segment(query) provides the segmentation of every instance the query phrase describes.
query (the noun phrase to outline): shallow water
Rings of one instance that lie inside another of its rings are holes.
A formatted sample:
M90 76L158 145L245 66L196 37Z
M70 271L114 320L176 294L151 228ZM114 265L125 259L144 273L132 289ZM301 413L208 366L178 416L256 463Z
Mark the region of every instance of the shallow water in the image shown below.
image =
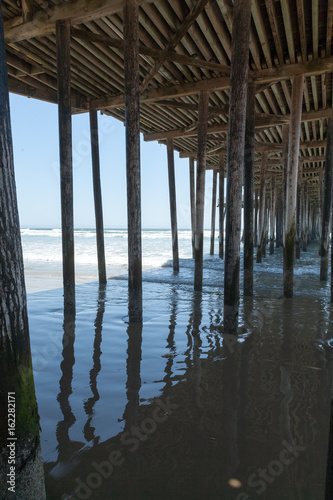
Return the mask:
M93 282L77 286L77 312L75 321L63 321L61 288L28 295L31 339L36 389L42 428L41 437L48 499L74 498L109 499L265 499L269 500L300 499L324 500L332 371L328 344L333 336L332 325L333 309L329 301L329 286L319 282L318 246L313 242L295 270L295 297L288 300L283 299L281 250L266 258L260 266L256 264L255 297L241 302L238 338L224 335L221 328L223 309L223 263L216 257L205 258L204 289L202 294L193 292L193 261L183 258L179 275L174 277L170 265L144 270L144 321L142 327L127 322L127 283L124 275L108 281L105 290Z

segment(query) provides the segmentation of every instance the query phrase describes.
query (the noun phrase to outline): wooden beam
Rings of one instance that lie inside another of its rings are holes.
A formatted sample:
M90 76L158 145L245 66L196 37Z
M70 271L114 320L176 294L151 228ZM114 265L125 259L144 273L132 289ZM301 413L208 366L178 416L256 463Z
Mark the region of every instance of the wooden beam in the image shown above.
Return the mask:
M251 81L248 85L247 95L246 116L245 144L244 157L244 283L243 288L245 296L253 296L253 255L254 251L253 242L253 229L254 191L254 163L255 141L255 86Z
M271 181L270 202L270 255L274 254L274 239L275 233L274 235L275 227L276 205L276 193L275 176L271 176Z
M257 32L260 42L261 48L264 54L266 62L268 68L272 67L272 60L271 56L270 45L267 37L266 28L261 13L259 2L259 0L252 0L252 16Z
M172 238L172 243L173 265L173 270L176 274L179 270L179 263L178 240L177 220L176 197L175 177L174 160L174 155L173 140L168 138L167 143L168 174L169 187L170 209L171 230Z
M124 31L125 91L126 125L126 160L127 194L128 240L128 280L129 302L129 318L130 322L142 323L142 255L141 232L141 187L140 164L140 115L139 92L139 11L137 0L123 0Z
M122 11L123 5L123 0L91 0L88 2L85 0L76 0L76 1L53 6L45 10L39 10L35 12L32 19L26 22L22 22L21 16L10 20L4 23L6 43L11 43L38 37L49 35L55 31L55 23L58 21L70 20L72 25L77 25L117 13ZM156 0L138 0L138 4L151 3Z
M327 16L326 37L326 57L332 56L331 55L332 33L333 23L333 0L328 0L327 11Z
M97 111L91 110L89 114L90 116L90 127L91 149L92 162L93 182L94 201L95 213L96 234L97 254L98 264L99 280L100 284L106 284L107 279L106 276L105 250L104 241L104 232L103 215L102 198L100 174L100 165L98 123Z
M297 186L298 164L300 135L301 117L304 77L298 76L293 79L292 102L290 127L289 136L288 165L287 191L286 214L286 227L284 253L284 294L287 299L293 296L293 284L295 249L294 251L296 223L296 196Z
M217 183L217 171L218 170L214 169L213 174L212 195L212 202L211 223L211 229L210 250L210 255L214 255L215 232L216 210L216 205Z
M202 291L203 265L203 250L204 228L204 212L205 190L206 160L207 136L207 125L208 103L208 92L202 90L199 97L199 109L198 132L198 152L197 171L196 194L196 215L195 219L196 223L195 242L195 258L194 281L194 291Z
M263 152L261 159L260 182L259 208L259 232L257 253L256 262L261 263L262 262L264 242L264 221L265 217L264 216L266 208L266 181L267 159L267 152Z
M319 26L318 25L318 0L312 0L311 4L312 6L312 37L313 53L313 57L314 59L318 59L318 30Z
M224 166L224 157L225 157L224 153L220 153L219 156L219 258L224 259L224 181L225 177Z
M61 205L62 239L63 275L64 297L64 309L65 315L71 315L75 314L75 277L74 254L74 217L73 194L72 140L71 95L70 39L70 21L57 21L56 26L57 75L58 77L58 95L59 129L60 169L61 187Z
M239 286L240 258L240 236L242 201L243 167L245 139L246 105L250 35L251 13L251 3L247 0L235 0L233 12L232 47L229 124L228 133L228 154L226 228L224 296L224 333L237 334L238 328Z
M34 12L34 4L33 0L21 0L22 12L22 16L23 22L26 22L31 20L33 16Z
M165 50L168 51L172 51L176 47L200 14L204 9L209 0L198 0L182 22L179 28L176 33L174 33ZM166 60L165 56L161 55L161 56L155 63L143 81L140 87L140 92L144 91L157 73Z
M297 10L298 22L300 38L301 45L301 49L303 62L307 62L307 40L306 36L305 19L304 5L303 0L297 0Z
M285 31L287 42L289 55L291 63L294 64L295 62L295 51L293 35L292 19L290 9L290 5L289 0L280 0Z
M191 219L192 241L192 256L194 259L195 253L195 209L196 205L195 198L195 182L194 163L194 159L190 157L189 162L189 170L190 192L190 205Z
M145 55L157 59L161 59L162 57L167 61L175 62L186 65L195 66L226 74L230 74L230 67L226 65L222 65L218 63L211 62L176 53L172 51L166 51L152 48L139 44L139 51L140 55ZM72 28L71 33L74 38L82 39L116 48L122 50L124 47L124 41L119 38L112 38L108 36L98 34L85 30Z
M272 33L275 46L278 58L280 65L283 65L284 63L283 51L280 36L277 20L275 10L274 4L273 0L265 0L266 9L268 15Z
M322 216L321 227L320 250L319 252L321 257L320 280L326 281L328 278L328 268L329 246L329 237L331 229L332 205L332 187L333 165L333 118L330 118L328 122L327 133L327 141L326 156L325 169L324 186L323 197Z

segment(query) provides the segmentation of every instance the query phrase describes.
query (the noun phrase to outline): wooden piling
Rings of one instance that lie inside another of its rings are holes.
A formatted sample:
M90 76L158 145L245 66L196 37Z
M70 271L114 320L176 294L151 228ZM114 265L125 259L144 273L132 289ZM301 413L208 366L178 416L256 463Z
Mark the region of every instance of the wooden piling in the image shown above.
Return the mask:
M190 205L191 219L192 241L192 256L194 259L195 253L195 199L195 183L194 162L194 158L190 158L189 161L189 167L190 189Z
M102 199L100 175L100 164L98 132L98 125L97 110L90 110L89 114L90 118L91 153L92 157L93 188L94 194L95 217L96 229L96 236L97 252L98 264L99 280L100 284L105 284L107 280L106 279L105 249L104 242L104 231L103 216Z
M283 178L282 182L283 196L283 239L282 243L284 249L285 243L286 223L287 205L287 190L288 168L288 161L289 139L289 134L290 128L289 124L282 125L282 155L283 165L282 174Z
M254 247L258 247L258 215L259 205L258 200L259 194L258 189L255 189L255 199L254 218Z
M300 259L301 255L302 233L302 215L303 217L302 208L302 198L303 192L302 194L303 184L302 180L303 174L303 167L302 162L299 161L298 164L297 187L296 213L296 226L295 243L296 251L295 253L296 259Z
M257 257L256 259L257 263L261 263L263 255L265 248L265 222L266 200L266 177L267 161L268 153L263 151L261 159L260 184L259 210L259 232L257 253Z
M247 92L246 118L245 137L244 164L244 283L243 288L245 296L253 296L253 269L254 247L253 242L254 220L254 163L255 141L255 86L253 82L249 82Z
M59 133L60 167L61 193L62 246L63 270L64 302L64 311L65 315L75 314L75 277L74 254L74 219L73 194L72 140L71 103L71 82L70 59L70 21L57 21L56 26L57 79L58 83L58 99Z
M249 61L249 48L251 13L251 3L247 0L235 0L233 11L232 45L229 112L228 137L227 201L226 214L225 276L224 287L224 332L237 334L238 322L239 294L240 248L241 213L242 205L243 163L244 157L247 84Z
M303 75L298 75L293 78L292 98L289 136L288 159L286 216L285 242L284 249L284 294L287 299L293 296L293 280L294 270L295 250L296 208L297 183L300 133L304 79Z
M308 199L308 189L307 182L304 182L303 197L303 251L305 252L307 251L308 241L308 210L309 206Z
M271 177L271 188L270 209L270 255L274 254L274 239L275 235L274 233L275 229L275 225L276 203L276 192L275 177L273 174Z
M178 239L177 220L176 197L175 177L174 162L174 154L173 139L167 139L167 147L168 169L169 190L170 206L170 215L171 223L172 241L173 263L173 270L176 274L179 270L179 262Z
M196 192L196 213L195 220L196 224L195 239L195 259L194 282L194 291L202 291L203 263L203 250L204 228L204 210L205 188L206 162L207 136L208 101L208 91L201 91L199 97L198 130L198 142L197 165Z
M142 256L141 233L141 190L140 167L140 120L139 97L139 25L138 4L136 0L124 0L123 14L124 22L124 60L126 131L126 161L127 183L127 206L128 228L128 275L129 297L129 320L135 322L142 322Z
M332 181L333 159L333 118L329 117L327 124L327 134L326 157L325 166L324 187L322 211L321 229L320 248L321 263L320 274L320 280L326 281L328 278L328 265L329 243L332 202Z
M1 498L32 498L45 499L44 474L40 448L39 419L33 376L29 332L23 258L15 179L7 69L6 50L4 39L2 10L0 5L0 212L1 216L0 247L0 355L1 377L0 406L0 437L1 459L0 463L1 491ZM9 491L11 476L14 476L14 491ZM15 446L10 453L9 445L14 441ZM10 441L10 434L15 437Z
M215 232L216 210L216 206L217 184L217 170L214 170L213 173L212 197L212 202L211 223L211 230L210 251L210 255L214 255L214 248Z
M225 177L224 172L224 154L220 152L219 159L219 258L224 259L224 181Z

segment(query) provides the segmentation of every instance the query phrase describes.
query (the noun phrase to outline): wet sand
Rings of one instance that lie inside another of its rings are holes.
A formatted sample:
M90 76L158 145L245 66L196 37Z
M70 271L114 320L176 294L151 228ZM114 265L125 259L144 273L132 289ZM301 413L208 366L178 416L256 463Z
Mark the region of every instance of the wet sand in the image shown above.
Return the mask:
M75 321L63 322L61 287L29 294L29 316L36 388L42 427L42 450L45 467L48 499L72 498L111 499L215 499L324 500L332 372L329 342L332 338L332 306L329 302L329 285L320 283L316 271L318 267L317 246L313 243L308 254L302 256L303 267L296 271L295 297L290 300L282 298L281 252L267 258L256 274L256 294L254 300L246 300L241 304L239 334L237 338L224 335L221 328L223 296L222 289L210 281L208 272L203 294L193 293L187 268L176 279L169 267L147 273L144 285L144 322L142 327L127 323L127 283L125 279L110 279L103 290L94 282L77 285L77 313ZM212 269L221 265L216 257L211 264Z

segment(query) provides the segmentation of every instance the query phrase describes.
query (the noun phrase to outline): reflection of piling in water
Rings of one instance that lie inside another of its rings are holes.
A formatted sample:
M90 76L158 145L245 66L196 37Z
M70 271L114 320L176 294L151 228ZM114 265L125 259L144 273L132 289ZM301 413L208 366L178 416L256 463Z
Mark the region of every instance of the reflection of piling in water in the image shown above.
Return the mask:
M94 395L84 402L84 408L88 418L84 428L84 435L86 440L90 441L94 439L94 429L91 425L91 421L93 416L94 408L95 403L99 400L100 396L97 387L97 377L101 369L101 365L100 358L102 353L101 349L102 335L103 319L105 308L105 285L101 285L99 289L98 306L95 324L95 333L93 351L93 366L89 373L91 393Z
M58 444L59 460L64 462L70 450L69 445L70 445L69 430L76 420L69 401L70 396L72 392L73 370L75 362L74 350L75 336L75 316L71 315L65 317L63 325L64 334L63 335L63 342L62 361L60 365L62 375L59 382L59 393L57 397L61 411L63 415L63 420L58 422L56 433Z
M142 341L142 323L129 323L127 331L128 337L127 360L126 370L127 374L126 390L127 398L127 402L123 417L125 420L125 428L129 428L132 426L136 426L138 422L138 413L140 400L139 399L139 393L141 386L141 378L140 373L141 369L142 349L141 351Z

